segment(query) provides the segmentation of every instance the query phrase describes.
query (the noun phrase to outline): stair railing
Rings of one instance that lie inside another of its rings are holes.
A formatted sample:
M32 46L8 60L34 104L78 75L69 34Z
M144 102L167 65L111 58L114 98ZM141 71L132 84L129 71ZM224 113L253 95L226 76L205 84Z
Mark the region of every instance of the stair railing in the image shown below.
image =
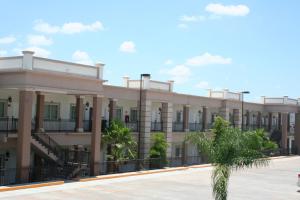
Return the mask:
M48 149L48 154L50 151L54 154L60 159L62 159L63 150L57 142L51 138L48 134L42 133L32 133L33 138L35 139L43 145Z

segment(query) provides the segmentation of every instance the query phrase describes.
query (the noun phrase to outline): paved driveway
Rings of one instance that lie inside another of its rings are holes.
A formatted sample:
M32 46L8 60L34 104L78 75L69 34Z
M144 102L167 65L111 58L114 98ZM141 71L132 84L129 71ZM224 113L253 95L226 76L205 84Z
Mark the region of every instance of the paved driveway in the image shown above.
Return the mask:
M42 200L46 199L57 200L75 200L80 199L91 200L95 199L108 200L116 199L121 200L156 200L160 199L167 200L177 200L212 199L210 180L211 168L203 169L190 169L188 170L140 176L114 179L110 180L101 180L82 183L76 182L57 186L53 186L42 188L13 191L0 193L0 200ZM234 172L230 180L229 191L229 200L245 199L250 200L300 200L300 193L296 192L299 188L296 186L297 178L297 174L300 173L300 157L292 157L272 161L269 167L236 172Z

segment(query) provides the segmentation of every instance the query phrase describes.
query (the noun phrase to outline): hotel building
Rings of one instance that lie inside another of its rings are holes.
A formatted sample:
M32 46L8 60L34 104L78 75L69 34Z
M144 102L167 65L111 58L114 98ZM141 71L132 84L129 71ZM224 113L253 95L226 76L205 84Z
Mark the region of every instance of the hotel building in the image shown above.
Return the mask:
M140 158L144 159L148 157L151 144L151 134L158 132L164 132L168 143L167 158L174 158L178 157L187 162L189 157L198 157L198 152L194 146L184 142L185 135L190 132L197 131L209 131L216 116L221 116L237 127L244 125L244 129L264 128L270 134L275 131L279 132L281 149L300 149L300 124L299 101L286 96L277 98L263 97L260 103L242 102L242 94L232 92L228 90L216 91L209 90L207 97L177 93L173 91L174 81L161 82L152 80L147 75L140 80L133 80L128 77L123 77L123 86L106 85L103 75L104 64L98 63L94 66L85 65L74 63L37 57L30 51L23 51L23 55L10 57L0 57L0 185L18 182L28 182L32 173L30 169L41 164L46 160L53 163L61 164L61 151L80 149L89 153L87 164L90 175L99 175L103 169L102 163L106 161L106 148L101 145L101 133L111 120L116 119L123 121L131 130L135 138L140 138ZM77 165L69 171L70 177L80 170Z

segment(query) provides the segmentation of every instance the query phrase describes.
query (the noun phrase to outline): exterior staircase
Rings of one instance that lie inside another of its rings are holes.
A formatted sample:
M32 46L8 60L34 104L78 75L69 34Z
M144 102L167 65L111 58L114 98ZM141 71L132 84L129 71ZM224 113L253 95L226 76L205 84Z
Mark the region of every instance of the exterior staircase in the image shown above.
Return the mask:
M71 162L68 158L69 151L64 149L55 141L47 134L43 133L33 133L31 139L31 144L32 146L36 151L57 164L62 170L58 176L63 176L59 178L71 179L76 177L82 173L88 173L89 169L88 167L88 163L75 162Z
M33 137L32 136L31 141L32 146L45 156L51 160L55 162L58 162L59 158L48 148L36 139Z

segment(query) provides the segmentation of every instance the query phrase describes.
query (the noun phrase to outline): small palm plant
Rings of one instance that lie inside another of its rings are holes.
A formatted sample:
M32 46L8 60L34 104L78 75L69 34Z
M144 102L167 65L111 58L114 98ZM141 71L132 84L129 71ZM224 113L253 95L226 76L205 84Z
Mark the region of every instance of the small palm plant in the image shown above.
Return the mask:
M150 154L150 162L151 160L150 167L153 168L160 168L164 166L167 162L167 155L166 157L167 152L168 144L164 133L156 133L151 136L152 147L151 145L149 156Z
M126 127L125 126L122 122L118 121L112 121L107 129L103 132L102 137L102 142L108 146L108 153L107 155L108 161L112 163L112 171L118 171L119 167L119 165L123 163L125 161L131 159L135 159L137 154L136 152L136 148L137 144L134 139L130 129Z
M276 148L276 145L267 138L262 130L243 132L240 130L229 126L229 122L225 121L221 117L217 117L214 124L212 131L213 134L209 136L204 133L190 133L186 139L197 146L198 151L208 156L208 158L214 168L212 175L212 180L213 194L216 200L227 200L227 191L230 174L234 170L254 167L265 166L269 165L269 159L264 154L264 150L269 149Z

